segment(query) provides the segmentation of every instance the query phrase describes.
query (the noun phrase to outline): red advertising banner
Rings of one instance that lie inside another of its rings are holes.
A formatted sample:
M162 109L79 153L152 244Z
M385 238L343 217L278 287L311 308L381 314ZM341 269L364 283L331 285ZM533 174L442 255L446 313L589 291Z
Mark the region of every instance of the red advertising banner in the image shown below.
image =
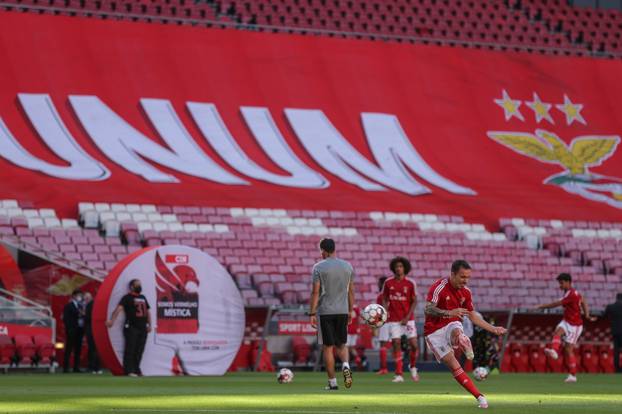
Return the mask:
M317 329L313 328L309 322L292 320L293 321L283 320L278 320L278 335L317 335Z
M32 200L40 207L56 207L61 214L75 215L77 201L146 202L164 204L429 212L460 215L492 224L501 216L572 219L620 220L622 204L622 155L619 147L622 119L621 61L562 57L248 32L0 12L0 168L1 196Z
M137 368L146 376L191 375L223 375L231 365L243 340L245 321L244 305L237 287L228 272L212 257L202 251L184 246L170 245L158 247L148 247L128 255L113 268L101 285L94 302L92 326L95 341L102 360L114 375L134 373ZM146 343L139 367L123 366L126 333L129 328L147 333ZM106 324L120 304L135 316L129 318L125 310L110 327ZM130 294L127 288L133 279L139 279L143 292ZM168 258L183 258L183 260L165 260Z

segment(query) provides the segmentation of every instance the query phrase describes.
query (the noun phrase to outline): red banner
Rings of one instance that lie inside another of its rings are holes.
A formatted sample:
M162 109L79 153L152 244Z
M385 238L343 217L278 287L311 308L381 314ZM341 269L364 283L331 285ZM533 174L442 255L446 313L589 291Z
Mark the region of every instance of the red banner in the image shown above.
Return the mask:
M621 61L573 58L260 33L0 12L0 119L0 196L34 200L38 207L55 207L63 214L75 215L77 201L146 202L167 204L430 212L463 215L470 219L492 223L502 216L549 218L619 220L622 203L622 154L618 146L622 123Z

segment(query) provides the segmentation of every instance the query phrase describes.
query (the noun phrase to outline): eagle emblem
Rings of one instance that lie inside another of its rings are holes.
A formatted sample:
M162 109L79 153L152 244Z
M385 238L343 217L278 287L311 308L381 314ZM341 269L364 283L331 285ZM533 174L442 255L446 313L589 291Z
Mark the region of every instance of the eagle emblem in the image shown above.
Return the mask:
M588 199L605 203L618 208L622 208L622 179L615 177L606 176L590 172L589 168L601 165L604 161L613 155L620 141L620 136L602 136L592 135L576 137L568 145L554 133L539 128L534 134L519 132L489 131L487 136L514 151L542 162L559 165L565 170L544 180L545 184L558 186L570 193L576 194Z

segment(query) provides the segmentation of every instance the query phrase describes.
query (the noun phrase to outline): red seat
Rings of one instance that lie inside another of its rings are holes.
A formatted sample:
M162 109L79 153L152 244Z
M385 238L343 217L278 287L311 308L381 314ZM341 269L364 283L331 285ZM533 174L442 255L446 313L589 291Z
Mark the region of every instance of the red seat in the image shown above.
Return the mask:
M546 356L544 353L544 345L531 345L529 348L529 362L531 369L535 372L546 372L547 369L546 364L547 366Z
M55 354L55 350L54 345L51 341L50 338L44 335L35 335L34 338L34 343L36 347L37 351L38 358L37 365L47 365L51 364Z
M510 346L511 345L507 344L505 350L501 364L500 370L505 373L508 372L513 372L512 358L512 354L510 351Z
M598 348L599 358L599 365L601 372L608 373L614 373L613 356L613 349L611 345L603 345Z
M529 355L525 346L521 344L515 343L510 345L510 351L512 355L512 362L513 372L530 372L531 370L529 363Z
M557 360L552 359L551 357L547 356L547 364L548 370L549 372L553 372L560 373L565 371L565 367L564 363L563 352L561 351L557 353L559 356Z
M248 340L244 340L243 344L240 347L236 356L234 360L229 368L229 371L236 371L240 369L247 369L252 367L250 362L251 358L251 342Z
M596 373L600 372L599 361L599 354L595 350L593 346L589 344L585 344L581 346L579 353L581 356L581 364L584 371L590 373Z
M11 339L8 335L0 335L0 365L9 365L14 363L16 351L16 347Z
M299 336L293 336L292 340L293 360L294 364L305 364L308 362L311 352L311 346L303 337Z
M18 360L18 365L32 365L37 353L37 349L30 336L26 335L16 335L14 339L16 348L17 348Z

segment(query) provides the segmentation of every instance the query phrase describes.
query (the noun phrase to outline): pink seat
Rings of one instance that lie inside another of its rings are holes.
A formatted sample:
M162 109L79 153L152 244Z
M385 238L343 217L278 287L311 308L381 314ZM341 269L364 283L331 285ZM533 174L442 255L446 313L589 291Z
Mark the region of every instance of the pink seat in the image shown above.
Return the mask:
M9 226L0 226L0 235L12 236L15 234L13 228Z
M240 291L242 296L244 299L253 298L257 298L258 296L258 292L254 289L243 289Z
M79 244L77 245L76 246L77 252L82 253L89 253L93 252L93 248L91 245L85 244Z
M254 274L252 277L253 283L256 287L257 286L262 283L267 282L271 283L271 279L269 275L265 274Z
M22 217L14 217L10 219L10 223L12 227L16 228L21 227L27 228L28 226L28 222L26 218Z
M265 304L264 300L263 298L253 297L247 297L249 298L245 298L245 303L246 301L247 306L264 306Z
M277 306L282 304L282 303L280 299L275 297L270 297L272 298L263 298L265 305L267 305L272 306L270 305Z
M282 303L288 305L298 304L298 299L297 292L293 291L285 291L280 295Z
M275 293L274 285L269 281L265 281L267 282L262 282L256 285L256 287L261 297L273 297Z

